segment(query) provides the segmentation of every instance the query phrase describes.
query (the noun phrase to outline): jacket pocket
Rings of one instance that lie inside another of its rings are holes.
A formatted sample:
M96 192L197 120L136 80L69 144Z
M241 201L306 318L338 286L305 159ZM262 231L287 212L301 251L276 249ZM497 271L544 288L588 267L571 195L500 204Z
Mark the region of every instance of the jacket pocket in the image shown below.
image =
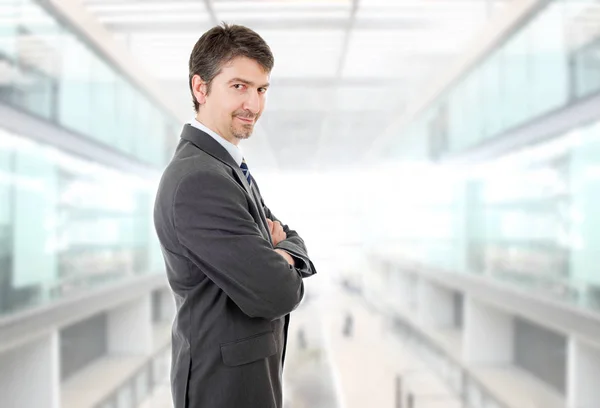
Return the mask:
M269 357L273 355L277 352L277 348L273 332L267 332L232 342L221 344L221 353L224 364L230 366L238 366Z

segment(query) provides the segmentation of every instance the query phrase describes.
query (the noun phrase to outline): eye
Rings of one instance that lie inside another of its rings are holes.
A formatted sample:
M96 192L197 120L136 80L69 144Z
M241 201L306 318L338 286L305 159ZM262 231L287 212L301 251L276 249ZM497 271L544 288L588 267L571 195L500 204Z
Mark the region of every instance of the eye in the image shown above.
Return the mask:
M234 84L233 87L238 90L243 90L245 87L245 85L243 84Z
M267 88L263 87L264 88L260 88L258 89L259 93L263 94L267 92Z

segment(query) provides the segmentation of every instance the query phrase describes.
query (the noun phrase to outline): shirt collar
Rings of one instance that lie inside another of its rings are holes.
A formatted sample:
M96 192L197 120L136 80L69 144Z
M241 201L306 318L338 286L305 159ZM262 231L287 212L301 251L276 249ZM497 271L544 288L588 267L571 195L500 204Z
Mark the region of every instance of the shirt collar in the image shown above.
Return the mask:
M200 122L195 118L190 121L190 125L206 133L216 140L220 144L224 147L238 165L241 166L243 159L243 153L240 148L219 135Z

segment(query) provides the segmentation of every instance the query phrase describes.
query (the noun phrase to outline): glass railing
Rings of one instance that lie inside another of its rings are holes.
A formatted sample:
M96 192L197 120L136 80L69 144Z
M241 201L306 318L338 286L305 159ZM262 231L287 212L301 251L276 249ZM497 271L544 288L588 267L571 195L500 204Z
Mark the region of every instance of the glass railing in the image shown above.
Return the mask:
M545 0L542 7L518 29L498 44L443 91L428 108L422 111L402 133L401 137L394 137L385 148L398 156L403 156L407 142L426 146L415 151L420 156L436 159L445 155L463 151L571 104L578 100L600 92L600 3L595 0Z
M398 340L415 352L416 356L428 366L434 374L444 382L450 391L461 403L464 408L510 408L498 398L460 361L458 357L451 354L442 347L421 328L396 314L395 308L391 307L390 299L397 295L377 290L370 294L360 291L352 290L348 285L341 285L343 290L361 300L370 310L383 316L390 321L392 334ZM415 407L419 406L419 400L414 395L411 399Z
M456 357L451 355L420 330L399 318L395 318L393 327L395 335L418 355L431 369L452 391L458 398L465 408L510 408L502 402L481 382L475 378L468 369L464 367Z
M170 344L157 353L142 367L126 381L93 408L134 408L138 407L148 399L156 388L162 386L168 386L168 373L170 369Z
M179 129L178 121L163 110L159 104L110 63L70 27L57 19L45 8L44 3L33 0L5 0L0 3L0 101L48 120L145 163L160 167L166 163L172 153Z
M433 270L478 274L539 295L600 311L600 276L597 257L600 252L600 144L600 121L573 130L546 142L484 164L464 167L440 166L438 180L427 178L428 182L413 190L402 190L402 199L394 202L395 213L385 222L396 231L394 243L397 256Z
M10 133L0 127L0 316L51 302L136 275L164 271L164 265L152 222L152 205L157 182L151 174L145 178L119 171ZM114 66L62 18L57 18L45 2L34 0L7 0L0 3L0 102L54 123L95 143L100 143L129 159L160 169L167 162L177 141L175 119L132 80Z
M152 222L152 202L157 181L148 180L85 161L55 149L0 130L0 315L42 304L135 275L158 272L164 269Z

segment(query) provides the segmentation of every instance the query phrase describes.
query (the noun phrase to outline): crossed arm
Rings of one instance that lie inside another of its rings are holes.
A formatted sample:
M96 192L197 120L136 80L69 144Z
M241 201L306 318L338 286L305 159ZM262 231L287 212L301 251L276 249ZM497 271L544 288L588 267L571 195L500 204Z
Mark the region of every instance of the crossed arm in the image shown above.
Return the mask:
M273 319L286 315L296 308L303 296L304 290L302 279L316 273L314 266L308 257L304 243L297 233L285 225L281 226L287 237L273 247L269 241L264 239L245 204L246 200L244 193L224 175L199 171L186 176L179 185L174 199L173 216L175 230L180 244L184 249L186 257L212 281L224 291L247 316ZM276 250L283 250L293 258L294 267ZM265 205L265 215L273 221L279 221Z

